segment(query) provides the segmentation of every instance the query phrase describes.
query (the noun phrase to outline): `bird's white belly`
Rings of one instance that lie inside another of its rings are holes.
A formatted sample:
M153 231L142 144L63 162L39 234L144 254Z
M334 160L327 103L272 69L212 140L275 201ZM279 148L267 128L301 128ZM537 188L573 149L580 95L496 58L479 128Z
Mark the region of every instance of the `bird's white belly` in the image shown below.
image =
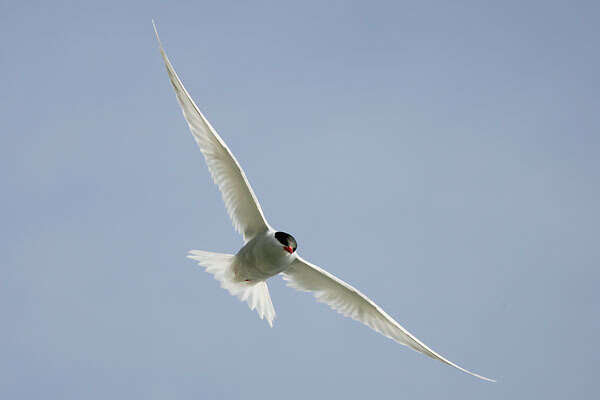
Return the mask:
M241 282L245 281L252 282L263 281L281 272L287 268L287 266L280 266L260 264L253 264L241 262L238 259L233 265L233 270L236 281Z
M287 269L295 257L286 253L280 245L273 245L271 236L261 235L250 240L236 255L232 265L235 280L239 282L248 281L263 281Z

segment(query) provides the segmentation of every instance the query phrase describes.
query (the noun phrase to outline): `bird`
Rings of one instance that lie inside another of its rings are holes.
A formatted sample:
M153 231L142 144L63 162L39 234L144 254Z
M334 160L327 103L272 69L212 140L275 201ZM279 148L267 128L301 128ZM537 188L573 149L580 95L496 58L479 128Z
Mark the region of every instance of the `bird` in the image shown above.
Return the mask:
M496 381L470 371L448 360L431 349L403 327L380 307L357 289L325 270L303 259L298 253L296 240L291 234L274 229L267 221L260 204L242 168L224 141L196 105L175 71L163 47L154 21L152 21L160 52L183 115L195 140L203 155L209 171L220 191L227 211L235 229L243 237L244 245L235 255L196 250L191 250L187 256L194 260L216 279L232 295L244 302L272 327L275 313L266 281L276 275L281 275L290 287L302 291L312 292L317 300L326 304L342 315L357 320L383 335L416 351L485 381Z

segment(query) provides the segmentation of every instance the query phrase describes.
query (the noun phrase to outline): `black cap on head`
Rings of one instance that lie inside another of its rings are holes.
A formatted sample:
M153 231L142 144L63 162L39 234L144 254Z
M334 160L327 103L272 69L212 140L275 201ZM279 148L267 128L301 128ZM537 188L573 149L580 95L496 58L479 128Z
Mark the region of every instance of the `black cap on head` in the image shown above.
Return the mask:
M291 247L295 252L297 248L297 243L293 236L287 233L283 232L276 232L274 236L282 245Z

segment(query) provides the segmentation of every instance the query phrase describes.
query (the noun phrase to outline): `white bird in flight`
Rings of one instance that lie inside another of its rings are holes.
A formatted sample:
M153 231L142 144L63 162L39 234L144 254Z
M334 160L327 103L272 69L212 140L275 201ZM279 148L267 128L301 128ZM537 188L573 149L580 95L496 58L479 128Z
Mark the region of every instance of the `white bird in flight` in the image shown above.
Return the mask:
M265 280L280 273L291 288L312 292L318 301L328 304L331 308L366 325L390 339L483 380L495 381L467 370L439 355L415 337L370 299L352 286L319 267L308 262L298 255L296 240L290 234L276 230L268 224L255 194L243 170L223 140L200 111L178 77L163 48L155 25L154 28L161 54L178 101L193 136L203 154L212 177L221 192L226 208L235 228L244 238L244 246L234 255L195 250L190 251L188 257L194 259L218 280L223 288L247 303L251 309L256 309L261 319L265 318L272 328L275 312Z

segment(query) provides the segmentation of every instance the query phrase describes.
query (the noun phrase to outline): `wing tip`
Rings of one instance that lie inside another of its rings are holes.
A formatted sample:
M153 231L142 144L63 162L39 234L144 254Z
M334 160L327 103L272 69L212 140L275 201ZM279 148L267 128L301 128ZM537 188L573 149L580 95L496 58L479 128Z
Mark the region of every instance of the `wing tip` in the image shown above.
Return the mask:
M155 34L157 37L158 39L158 34L156 24L154 19L151 19L151 20Z
M161 42L154 19L151 20L153 26L154 32L161 51L162 53L163 49L162 42Z
M478 374L468 370L448 360L436 353L432 351L433 355L436 355L433 357L430 354L424 353L423 354L427 355L442 362L459 370L475 377L482 380L489 382L497 382L495 379L489 378Z
M497 383L497 381L496 379L488 378L484 376L477 374L473 373L469 373L472 375L480 379L488 382Z
M485 381L490 382L496 383L498 381L497 380L480 375L476 373L470 371L464 368L452 363L453 364L448 364L450 365L457 368L462 371L467 373L475 377Z

